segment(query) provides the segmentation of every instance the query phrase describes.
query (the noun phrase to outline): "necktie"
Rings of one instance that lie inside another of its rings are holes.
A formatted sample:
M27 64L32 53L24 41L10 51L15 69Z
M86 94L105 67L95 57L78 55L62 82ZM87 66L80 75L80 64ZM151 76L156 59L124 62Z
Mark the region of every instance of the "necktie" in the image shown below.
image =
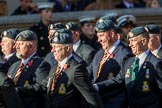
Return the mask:
M14 78L14 83L16 84L20 76L22 71L23 71L24 67L24 64L22 62L20 66L18 69L16 74Z
M58 64L56 71L54 74L54 75L51 87L50 92L51 90L51 94L53 94L55 86L56 83L58 78L61 71L61 66Z
M135 57L135 59L133 63L132 73L131 78L132 85L133 85L136 77L137 71L138 73L139 63L139 58L137 57Z
M100 62L97 74L97 79L100 75L101 71L103 65L106 61L108 54L109 53L105 53L104 56L103 56L101 61Z

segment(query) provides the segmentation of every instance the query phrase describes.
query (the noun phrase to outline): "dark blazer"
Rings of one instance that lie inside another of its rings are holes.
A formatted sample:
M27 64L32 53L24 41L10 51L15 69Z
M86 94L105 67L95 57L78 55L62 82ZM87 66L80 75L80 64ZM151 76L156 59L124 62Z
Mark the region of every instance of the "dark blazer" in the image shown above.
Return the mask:
M131 58L126 61L124 66L122 70L116 77L105 81L98 84L100 90L113 89L119 88L121 85L125 85L127 90L129 106L131 108L161 108L162 106L162 80L161 82L162 76L162 61L156 58L153 54L149 53L146 58L139 71L137 74L135 81L133 86L132 87L131 76L131 70L129 73L129 68L130 70L132 69L132 65L134 61L135 56Z
M53 94L51 96L50 91L50 90L54 74L55 71L57 66L53 67L50 72L49 77L48 84L48 88L47 92L49 96L50 100L50 108L103 108L101 101L98 94L93 87L91 81L90 83L89 75L84 65L80 63L73 57L71 57L66 64L67 64L67 67L63 69L62 68L61 74L60 74L56 83L55 89Z
M157 54L157 57L162 59L162 47L161 47Z
M88 68L88 71L92 74L93 82L97 84L111 78L111 77L115 77L120 71L122 67L122 63L128 58L133 55L132 54L130 48L126 46L121 42L119 44L113 52L113 58L108 58L107 60L104 64L102 68L101 73L99 77L100 78L97 78L97 74L99 66L101 60L103 55L104 55L104 50L102 50L102 49L97 52L91 64ZM120 108L125 108L126 102L126 97L124 92L124 88L118 88L120 89L113 90L113 92L104 91L100 92L100 96L102 97L102 101L103 101L105 107ZM116 104L117 103L119 104Z
M56 61L52 52L50 52L45 56L44 60L48 62L51 66L52 67L58 62Z
M83 60L87 62L88 66L90 64L96 52L94 48L88 45L81 42L81 43L77 49L75 53L80 56Z
M23 108L22 103L14 87L14 83L13 83L12 79L8 78L7 75L1 72L0 73L0 108Z
M16 84L16 86L18 90L19 96L21 97L24 107L25 108L43 108L44 106L43 107L44 102L42 102L43 97L41 96L43 95L38 95L36 91L34 91L38 89L33 90L33 88L39 78L40 83L39 81L40 84L42 80L45 79L44 74L38 74L36 76L36 71L38 67L39 67L43 60L44 59L41 59L36 53L29 61L28 63L23 70L23 71L20 76ZM18 69L21 62L22 61L19 61L15 63L10 67L8 74L13 80ZM41 71L42 70L43 70L42 73L45 71L46 72L47 72L51 69L47 67L49 66L50 68L50 66L47 62L43 63L47 66L42 67ZM31 61L32 61L34 62L31 63ZM30 63L30 66L29 64ZM47 64L49 65L46 65Z

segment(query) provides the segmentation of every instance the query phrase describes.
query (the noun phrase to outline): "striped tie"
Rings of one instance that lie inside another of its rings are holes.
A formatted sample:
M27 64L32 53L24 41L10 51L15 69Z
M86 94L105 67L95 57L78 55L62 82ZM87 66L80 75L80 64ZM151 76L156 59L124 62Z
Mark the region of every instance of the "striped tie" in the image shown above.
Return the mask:
M24 67L24 64L22 62L20 66L18 69L16 74L14 78L14 83L16 84L20 76L22 71L23 71Z
M106 51L105 54L103 56L101 61L100 62L97 74L97 78L100 76L102 67L103 65L106 61L108 54Z
M56 71L54 74L54 75L51 87L50 92L51 90L51 94L53 94L55 86L56 83L58 78L61 71L61 66L58 64Z

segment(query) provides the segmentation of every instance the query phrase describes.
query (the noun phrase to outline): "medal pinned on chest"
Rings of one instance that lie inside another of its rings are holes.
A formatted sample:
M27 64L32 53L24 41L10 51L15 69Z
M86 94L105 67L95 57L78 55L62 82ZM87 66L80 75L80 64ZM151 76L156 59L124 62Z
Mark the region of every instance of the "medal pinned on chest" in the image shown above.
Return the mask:
M146 71L145 78L148 79L150 78L150 74L149 69L146 69Z

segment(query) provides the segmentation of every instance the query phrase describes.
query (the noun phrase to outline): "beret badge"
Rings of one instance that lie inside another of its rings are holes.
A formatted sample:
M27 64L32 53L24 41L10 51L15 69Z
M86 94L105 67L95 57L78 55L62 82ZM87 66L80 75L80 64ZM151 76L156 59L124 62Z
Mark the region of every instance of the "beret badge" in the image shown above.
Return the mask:
M69 29L70 29L69 25L66 25L66 28Z
M7 35L7 31L4 31L3 34L5 37Z
M99 19L98 22L101 23L105 20L102 19Z
M52 23L50 26L50 29L53 29L54 27Z
M128 36L129 35L128 37L131 38L134 36L132 32L129 32Z
M54 40L54 42L57 42L58 41L58 37L55 37Z

